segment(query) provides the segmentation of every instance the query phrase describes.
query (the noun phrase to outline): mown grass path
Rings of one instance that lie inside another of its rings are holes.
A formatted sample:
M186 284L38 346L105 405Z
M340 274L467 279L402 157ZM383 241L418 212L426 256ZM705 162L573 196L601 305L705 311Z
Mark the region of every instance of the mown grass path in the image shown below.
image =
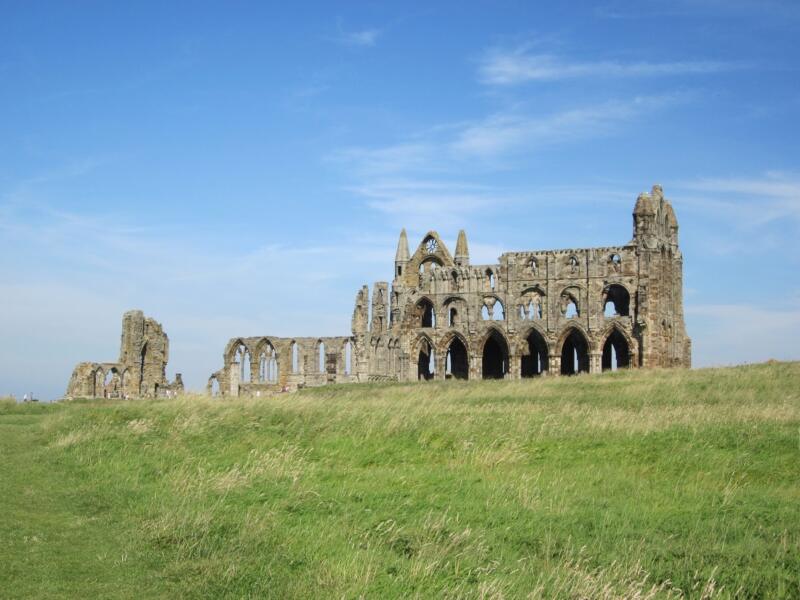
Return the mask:
M172 401L74 402L54 406L0 405L0 481L4 506L0 519L0 596L13 598L270 597L699 598L703 597L798 598L800 587L800 362L712 370L637 372L544 381L370 385L323 388L273 398L222 400L195 397Z
M0 520L0 597L22 598L133 597L142 586L136 575L125 568L126 526L103 500L103 491L95 489L90 477L62 455L48 451L54 437L43 424L60 408L32 405L0 415L0 487L3 505Z

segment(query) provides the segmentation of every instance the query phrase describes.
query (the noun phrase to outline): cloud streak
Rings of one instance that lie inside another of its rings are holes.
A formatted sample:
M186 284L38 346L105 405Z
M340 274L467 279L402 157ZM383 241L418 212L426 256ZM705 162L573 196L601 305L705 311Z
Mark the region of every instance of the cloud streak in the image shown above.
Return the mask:
M344 29L340 19L337 23L337 34L330 39L337 43L345 46L358 47L371 47L375 46L381 34L381 30L376 28L369 28L349 31Z
M692 61L652 62L642 61L626 63L612 60L589 62L570 61L551 54L541 53L537 54L528 52L527 48L521 47L514 49L493 48L486 53L480 62L478 72L480 82L487 85L502 86L511 86L529 82L544 82L568 79L589 78L624 78L706 74L732 70L746 67L745 63L706 60Z
M677 190L685 190L688 194L676 194L677 197L684 197L679 201L687 206L717 213L721 218L734 219L744 228L749 229L757 228L775 221L787 219L800 225L800 175L771 172L761 177L703 178L692 181L677 182Z

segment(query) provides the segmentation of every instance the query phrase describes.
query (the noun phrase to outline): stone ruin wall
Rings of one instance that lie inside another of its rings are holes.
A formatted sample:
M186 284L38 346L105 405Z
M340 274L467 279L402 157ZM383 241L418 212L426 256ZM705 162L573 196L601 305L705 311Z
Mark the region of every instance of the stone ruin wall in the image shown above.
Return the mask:
M314 338L306 337L286 338L271 336L233 338L225 347L223 368L211 375L207 384L207 393L214 395L260 395L293 390L308 386L318 386L334 383L349 383L357 381L354 366L356 362L354 338L348 337L328 337Z
M678 244L678 225L673 208L658 185L650 193L639 195L633 213L633 239L625 245L599 248L508 252L494 265L470 265L466 233L460 232L453 256L434 230L428 233L411 256L404 230L398 243L393 282L375 282L370 299L367 285L358 291L351 324L352 337L290 338L264 336L232 339L225 348L222 368L209 378L208 392L228 395L272 393L305 386L385 380L512 378L567 375L629 367L690 367L691 342L685 331L682 297L682 257Z
M68 384L65 396L69 398L117 398L160 397L184 392L181 374L177 374L174 382L168 382L166 375L166 367L169 356L169 340L161 325L152 318L146 318L141 310L133 310L123 314L119 361L115 362L81 362L75 368Z

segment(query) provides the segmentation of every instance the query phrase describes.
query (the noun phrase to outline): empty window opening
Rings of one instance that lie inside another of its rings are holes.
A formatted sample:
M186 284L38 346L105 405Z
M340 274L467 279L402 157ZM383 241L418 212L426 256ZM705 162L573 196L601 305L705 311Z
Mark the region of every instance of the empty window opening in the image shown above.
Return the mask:
M527 337L527 353L522 355L521 362L521 377L533 377L540 376L548 370L548 352L547 345L541 334L534 329Z
M458 323L458 312L455 307L451 307L448 312L448 327L455 327Z
M262 352L259 358L258 381L263 382L267 381L268 375L267 376L268 366L268 360L266 352Z
M345 360L344 371L346 375L350 375L352 371L352 345L349 340L345 345Z
M606 291L606 300L604 308L604 315L607 317L622 316L629 316L630 304L630 295L626 288L621 285L615 284L608 287Z
M487 270L487 272L486 272L489 288L490 290L494 290L496 286L496 279L495 275L491 270Z
M397 266L397 276L401 276L402 274L402 266Z
M456 291L459 287L459 277L457 271L452 271L451 274L451 279L454 291L455 289Z
M110 369L105 375L103 383L103 393L104 397L115 397L115 393L117 390L117 381L116 372L114 369Z
M583 335L578 331L573 329L563 343L561 355L561 375L573 375L589 371L589 362L588 345Z
M427 341L424 341L421 346L418 358L418 379L427 381L433 379L435 371L435 367L434 363L435 359L435 355L433 349Z
M141 396L144 392L144 384L145 366L147 350L147 344L145 343L142 348L140 356L140 367L139 371L138 392Z
M576 299L569 294L562 295L562 312L566 318L571 318L579 316L580 313Z
M276 350L270 346L269 352L267 357L266 372L266 380L270 383L277 383L279 379L279 371Z
M531 272L535 275L538 273L538 263L537 259L534 257L529 260L528 266Z
M217 377L212 377L210 381L210 392L212 396L218 396L220 393L220 386Z
M609 257L609 261L612 267L615 272L621 272L621 259L620 255L615 253Z
M576 256L571 256L568 261L569 263L570 271L573 273L577 273L579 269L579 262Z
M530 320L538 320L542 318L542 307L539 298L531 300L528 306L528 316Z
M318 345L318 369L320 373L325 373L325 344L320 341Z
M624 335L616 329L608 336L603 348L602 359L602 370L605 371L609 370L614 371L618 369L629 367L630 361L630 348Z
M430 328L435 327L436 322L435 317L435 313L433 305L428 299L422 299L418 305L418 309L420 316L420 321L421 327L426 327Z
M483 379L503 379L508 371L508 347L505 341L498 332L493 331L489 336L484 344L482 360L482 367Z
M496 301L493 307L492 316L492 320L505 320L505 313L503 304L500 301Z
M242 349L240 365L240 382L251 382L251 364L250 353L246 349Z
M493 297L484 298L484 305L481 311L482 319L485 320L505 320L505 311L502 302Z
M445 378L464 379L468 379L469 368L468 361L468 356L466 348L461 340L456 337L451 343L447 351L446 360L446 365Z

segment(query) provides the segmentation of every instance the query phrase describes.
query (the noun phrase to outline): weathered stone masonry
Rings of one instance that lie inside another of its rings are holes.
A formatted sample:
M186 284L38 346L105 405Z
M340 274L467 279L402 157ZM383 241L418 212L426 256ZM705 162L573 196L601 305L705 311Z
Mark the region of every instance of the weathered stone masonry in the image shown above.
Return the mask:
M231 339L225 350L223 368L210 376L208 387L224 395L255 394L306 386L376 380L515 378L595 372L624 367L690 367L691 342L685 331L682 298L682 257L678 244L678 225L673 208L658 185L650 193L639 195L633 213L633 238L627 245L602 248L508 252L494 265L471 265L465 232L460 232L453 256L435 231L429 232L411 255L405 231L400 234L392 284L380 281L373 286L371 302L367 285L358 292L349 337L319 338L282 338L263 336Z
M128 311L123 315L120 354L118 361L105 363L85 362L79 363L74 369L67 388L66 397L92 397L124 398L165 396L171 393L181 393L183 389L181 374L176 374L175 382L169 383L166 378L166 369L169 351L169 340L161 325L152 318L146 318L141 310Z

